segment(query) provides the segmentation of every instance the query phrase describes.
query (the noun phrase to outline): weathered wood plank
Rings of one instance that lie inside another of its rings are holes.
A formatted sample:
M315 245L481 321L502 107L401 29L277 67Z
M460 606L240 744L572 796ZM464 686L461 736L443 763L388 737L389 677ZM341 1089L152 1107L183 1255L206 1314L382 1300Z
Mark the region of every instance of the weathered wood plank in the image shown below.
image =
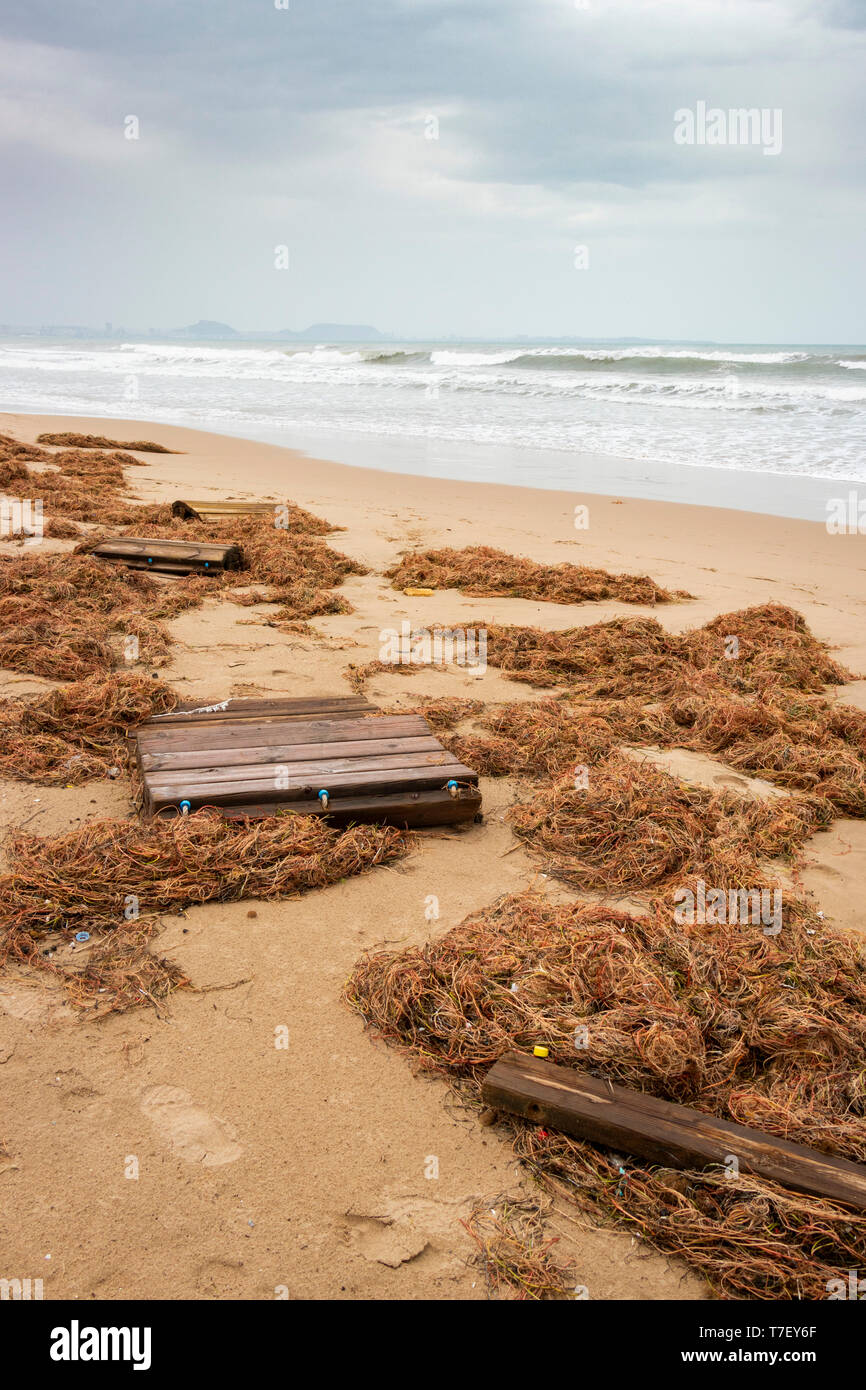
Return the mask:
M238 570L242 563L241 551L236 545L198 542L194 543L156 538L122 536L107 538L94 547L92 554L101 558L118 561L132 567L153 569L158 572L195 573L220 573L226 570Z
M177 541L163 538L140 538L124 536L115 538L107 538L96 547L93 553L112 556L151 557L182 562L192 558L220 563L227 554L237 547L214 543Z
M171 800L189 795L187 789L227 795L242 787L250 787L263 794L260 799L291 798L305 793L316 796L323 787L335 796L342 789L354 789L365 794L411 782L424 783L432 789L444 786L449 779L476 785L477 775L445 753L440 761L431 761L431 755L409 755L420 760L410 766L406 760L344 760L346 765L340 768L326 762L282 764L286 771L277 777L276 765L259 764L224 769L207 767L176 772L160 771L147 776L152 793L164 793L164 799ZM395 766L381 766L381 762L393 762Z
M342 798L329 806L328 819L339 826L349 823L385 823L398 826L425 827L463 823L473 820L480 812L482 801L481 793L475 787L461 788L458 798L452 798L448 791L437 790L406 793L400 792L374 796ZM223 814L230 818L252 817L257 818L270 817L284 809L294 814L322 814L318 801L306 799L296 802L285 808L270 802L250 802L221 807ZM159 809L160 816L178 815L177 806L172 805Z
M346 760L365 756L406 755L417 753L441 753L441 745L432 734L426 736L309 744L276 743L227 748L166 750L159 747L157 752L141 751L141 766L146 772L179 771L185 769L202 768L206 765L223 767L282 764L316 760L320 763L334 759Z
M342 742L380 741L383 737L400 739L432 736L426 722L417 715L391 718L350 720L346 719L311 721L275 720L264 723L249 721L234 727L223 722L198 726L170 726L166 729L155 729L149 724L141 726L137 733L140 749L149 753L192 751L206 754L221 749L238 749L281 745L287 743L302 745L324 745Z
M276 502L252 502L239 500L217 501L206 500L202 501L192 501L180 498L172 503L172 514L187 519L209 520L234 515L265 514L276 515L276 510L280 504Z
M740 1168L803 1192L866 1209L866 1167L779 1138L601 1080L589 1075L524 1054L508 1053L487 1073L482 1090L485 1105L608 1147L629 1152L653 1163L682 1168L724 1165L732 1155L737 1158Z
M346 696L287 697L279 696L247 697L230 697L224 701L193 699L179 702L174 711L152 717L156 719L163 720L180 713L195 713L217 707L228 715L239 716L249 713L268 711L290 714L306 710L331 710L357 706L372 709L377 708L364 694L353 694Z
M166 578L173 577L186 577L194 573L200 573L206 576L224 573L224 569L214 566L200 567L192 566L186 563L169 560L158 560L151 562L142 557L132 557L124 558L116 556L102 556L116 563L122 563L126 569L143 571Z
M303 786L318 779L319 787L328 787L328 778L336 783L343 774L391 772L407 769L429 768L434 771L442 768L461 769L463 778L472 774L449 753L441 748L410 753L366 755L344 758L328 758L281 762L277 759L261 762L226 765L214 762L203 762L191 772L188 768L156 770L152 775L152 781L162 786L183 788L194 777L196 785L234 784L262 779L275 781L278 768L284 769L282 779L290 786ZM448 776L459 776L453 770Z
M173 724L202 724L206 721L236 722L243 719L276 718L300 718L312 719L318 715L331 720L345 715L356 718L362 712L373 712L378 708L362 696L285 699L281 698L206 700L181 702L172 712L151 716L143 727L161 727Z
M450 779L465 780L474 784L477 776L461 764L451 763L436 767L402 768L384 771L326 772L322 778L308 776L296 780L292 774L280 780L288 781L289 786L277 788L273 771L263 777L261 766L248 780L202 779L195 772L180 782L161 773L147 778L146 785L148 801L152 808L187 800L193 807L206 804L228 804L252 801L286 803L316 795L323 787L328 790L333 801L343 794L362 795L382 794L388 790L439 790Z

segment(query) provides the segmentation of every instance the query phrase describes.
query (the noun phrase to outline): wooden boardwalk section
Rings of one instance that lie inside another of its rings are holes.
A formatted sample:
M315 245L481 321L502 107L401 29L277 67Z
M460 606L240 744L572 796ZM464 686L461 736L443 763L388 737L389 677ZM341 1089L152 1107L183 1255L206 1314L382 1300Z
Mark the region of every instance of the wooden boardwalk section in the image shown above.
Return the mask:
M123 536L105 539L91 550L93 555L124 564L128 568L149 570L153 572L177 575L200 574L216 574L240 569L243 557L238 546L213 543L188 542L153 538Z
M443 825L473 820L482 805L477 775L444 748L420 715L383 716L362 696L325 699L232 700L186 706L148 720L132 734L141 776L144 814L176 815L211 805L227 815L269 816L280 810L328 816L336 822L378 822L407 826Z

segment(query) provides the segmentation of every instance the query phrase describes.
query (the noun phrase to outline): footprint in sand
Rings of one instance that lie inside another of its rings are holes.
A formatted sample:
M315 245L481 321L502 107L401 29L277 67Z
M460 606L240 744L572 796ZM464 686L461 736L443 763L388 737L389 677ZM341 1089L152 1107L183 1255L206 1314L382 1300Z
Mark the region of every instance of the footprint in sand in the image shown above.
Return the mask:
M188 1092L178 1087L162 1085L146 1089L141 1102L141 1110L152 1123L160 1136L178 1156L189 1162L209 1166L217 1166L235 1161L241 1156L243 1149L236 1141L236 1131L229 1123L211 1115L196 1103Z

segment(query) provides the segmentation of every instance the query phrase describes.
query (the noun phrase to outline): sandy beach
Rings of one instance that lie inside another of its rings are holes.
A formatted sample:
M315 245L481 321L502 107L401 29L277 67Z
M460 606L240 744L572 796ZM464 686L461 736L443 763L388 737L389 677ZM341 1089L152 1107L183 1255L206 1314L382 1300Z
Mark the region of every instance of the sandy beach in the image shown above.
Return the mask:
M0 1076L5 1100L0 1128L0 1232L7 1268L43 1277L46 1298L181 1298L485 1299L487 1290L462 1222L475 1207L538 1194L506 1142L455 1101L444 1082L417 1075L407 1059L374 1038L339 997L362 951L420 943L446 933L470 912L531 885L568 899L563 887L548 884L502 817L521 792L517 778L482 778L484 822L461 832L430 831L406 860L291 901L211 904L165 919L152 948L177 962L194 987L174 993L159 1014L147 1006L92 1022L80 1020L46 980L0 976ZM505 623L557 630L635 614L653 617L674 633L698 627L721 613L769 602L790 605L851 672L866 672L864 538L829 534L823 524L736 510L427 478L341 465L273 445L133 420L4 414L0 429L27 443L48 429L152 439L178 453L140 455L130 495L141 501L228 497L293 502L340 527L330 542L370 570L339 588L354 611L312 619L312 632L285 633L261 623L266 605L243 608L215 598L171 621L172 658L160 674L183 699L350 694L347 667L376 660L383 630L415 625ZM652 608L608 601L569 605L438 592L428 598L407 598L382 576L405 549L485 544L552 565L564 561L644 575L695 598ZM683 1264L555 1200L544 1221L593 1299L706 1299L709 1287ZM65 789L0 779L0 835L22 826L47 836L70 830L97 816L133 814L130 786L123 778ZM858 898L866 871L866 821L840 818L808 844L803 884L830 922L855 933L866 929ZM479 676L459 669L374 674L365 693L385 708L410 707L423 695L517 702L533 696L492 666ZM720 761L694 752L645 753L701 786L749 785ZM0 670L0 697L37 694L58 682ZM831 698L866 710L866 679L833 689ZM441 916L428 922L424 902L436 894ZM574 528L577 506L588 507L588 529ZM45 540L45 551L72 549L71 541ZM273 1045L279 1027L289 1030L288 1050ZM438 1158L438 1178L425 1177L431 1156ZM130 1156L137 1158L138 1179L126 1177Z

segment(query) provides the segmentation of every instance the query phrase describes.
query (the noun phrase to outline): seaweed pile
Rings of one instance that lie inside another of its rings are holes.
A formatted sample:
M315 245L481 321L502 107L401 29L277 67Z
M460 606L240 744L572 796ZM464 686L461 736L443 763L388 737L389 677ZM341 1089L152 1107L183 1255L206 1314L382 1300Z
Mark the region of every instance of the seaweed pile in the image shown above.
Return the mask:
M555 905L539 894L509 896L473 915L436 941L395 954L380 952L362 958L346 988L346 999L383 1037L408 1051L424 1069L451 1077L473 1105L481 1105L481 1082L489 1066L506 1051L546 1046L554 1060L657 1096L859 1161L866 1159L866 1087L861 1060L866 1039L866 958L862 944L827 927L804 901L785 895L783 931L772 937L753 924L681 925L667 899L656 898L645 915L632 915L604 905ZM826 1297L826 1280L866 1262L866 1216L747 1175L731 1178L722 1167L672 1173L509 1117L503 1120L518 1153L540 1178L589 1208L623 1224L661 1250L677 1253L703 1274L720 1296L770 1299Z
M22 444L5 435L0 437L0 488L19 496L26 495L32 501L41 500L48 519L45 525L46 534L61 537L79 534L76 522L108 525L123 524L136 518L136 509L143 504L124 504L119 498L124 486L124 468L145 466L141 461L122 451L91 453L79 446L54 452L38 445ZM39 465L37 469L29 467L30 462ZM142 507L145 512L153 512L153 508Z
M252 897L269 899L294 897L391 862L409 852L412 836L389 827L357 826L338 832L320 818L285 815L254 821L228 820L215 811L201 810L187 817L143 823L118 819L97 820L66 834L44 838L17 830L7 842L10 871L0 876L0 965L11 961L52 973L61 980L71 1000L79 1006L121 1009L142 1002L131 963L148 971L148 995L159 998L179 984L179 971L147 953L147 939L158 926L155 915L209 902L228 902ZM46 941L70 942L81 931L97 936L96 948L83 957L54 961L45 950Z
M768 782L786 791L809 793L826 800L839 816L866 817L866 711L822 698L776 688L754 697L719 694L703 696L691 694L645 705L637 696L621 700L577 701L569 697L491 706L474 716L475 730L449 734L443 742L462 760L487 776L525 775L540 780L559 776L579 764L588 765L620 745L666 749L680 747L721 758L727 767Z
M192 541L228 541L240 543L244 558L243 584L269 586L269 592L252 596L238 588L238 575L223 575L218 582L237 602L275 602L283 605L271 622L276 625L326 613L351 611L345 599L328 591L342 583L346 575L367 573L366 568L325 544L320 538L338 528L293 503L275 504L274 515L231 516L204 522L177 518L168 504L124 502L125 468L146 466L124 450L132 448L145 452L170 452L147 441L118 442L99 436L64 433L39 435L42 444L72 446L53 452L39 445L21 444L7 435L0 436L0 486L42 502L47 516L44 534L57 539L79 538L78 553L88 554L106 535L130 532L140 536ZM83 536L80 523L95 529ZM27 464L39 463L38 472Z
M484 706L482 701L464 697L421 697L419 703L413 707L394 707L381 712L394 715L407 714L418 714L424 717L432 729L438 733L454 729L463 720L480 716Z
M639 892L703 876L707 881L730 888L765 886L760 860L782 858L796 862L799 851L809 836L829 825L834 814L825 799L788 797L753 800L729 791L715 792L685 783L647 761L640 762L616 752L587 769L585 784L578 786L568 776L540 789L532 800L512 806L508 818L519 838L541 857L546 871L575 889L603 892Z
M535 702L520 702L493 706L480 712L469 710L465 713L484 733L466 732L449 735L445 741L447 748L484 776L506 776L556 777L578 765L595 761L613 750L616 741L609 724L596 716L593 707L574 708L563 702L549 699Z
M765 780L787 790L810 792L827 800L841 816L866 817L866 712L855 707L830 701L825 698L772 689L756 700L718 696L702 699L687 697L671 701L664 711L668 726L657 742L668 746L679 745L718 756L730 767Z
M556 1260L554 1250L558 1237L548 1237L544 1222L545 1208L537 1199L503 1196L493 1199L493 1206L488 1202L476 1206L462 1225L477 1247L475 1262L483 1269L488 1299L530 1300L574 1298L576 1271Z
M124 450L132 448L145 452L171 452L146 440L123 442L100 436L64 433L39 435L40 444L22 444L8 435L0 435L0 487L42 502L46 515L43 533L53 539L78 539L77 554L87 555L110 533L194 541L228 541L240 543L244 559L243 575L227 574L209 582L212 589L218 585L235 601L244 604L264 602L282 605L267 622L278 627L323 614L352 611L346 599L331 591L350 574L366 574L366 568L325 544L322 537L337 528L293 503L275 504L274 515L227 516L206 523L177 518L168 504L123 501L126 468L146 466ZM21 669L75 679L97 669L108 669L104 655L97 657L97 648L105 634L98 632L88 656L80 656L65 670L70 654L68 642L60 660L51 660L41 651L38 669L25 665L17 630L0 646L13 657L9 662L0 650L0 663ZM146 634L151 661L166 653L167 639L150 630ZM267 585L267 592L249 592L250 585ZM41 445L65 446L50 452ZM78 635L71 633L73 647L78 643ZM37 640L39 650L48 644Z
M826 698L825 685L841 685L854 678L811 633L800 615L780 605L765 605L724 615L680 637L666 632L652 620L617 620L567 632L547 633L525 628L488 628L488 659L515 680L564 687L556 698L488 707L475 721L476 728L449 737L450 749L486 775L526 774L537 778L556 777L578 762L586 763L620 745L686 748L722 758L729 767L766 780L785 790L811 793L826 799L839 815L866 816L866 712Z
M40 554L33 551L13 557L0 556L0 666L49 678L73 681L124 667L125 657L124 638L137 640L136 659L152 667L167 664L171 640L161 623L200 603L208 592L207 581L195 577L165 585L150 575L79 554Z
M127 759L127 733L150 716L169 712L178 704L174 690L163 682L119 671L109 677L93 676L28 699L17 698L0 701L0 775L47 785L76 785L124 769Z
M47 433L37 435L37 444L57 446L66 446L79 449L114 449L167 454L179 452L154 442L146 440L120 441L101 436L71 432Z
M563 631L544 631L530 627L487 625L487 661L511 679L540 687L567 686L570 694L593 698L641 697L644 701L692 692L701 694L722 690L752 694L775 686L820 694L827 684L843 684L853 676L829 657L826 646L813 637L801 615L781 604L765 604L719 616L703 627L680 635L668 632L653 618L625 618Z
M602 570L565 563L546 565L486 546L475 546L459 550L447 548L405 553L398 564L385 572L394 587L401 590L414 586L459 590L468 596L491 597L520 597L564 604L615 599L630 603L650 605L693 597L684 591L669 592L646 576L625 574L615 575Z

